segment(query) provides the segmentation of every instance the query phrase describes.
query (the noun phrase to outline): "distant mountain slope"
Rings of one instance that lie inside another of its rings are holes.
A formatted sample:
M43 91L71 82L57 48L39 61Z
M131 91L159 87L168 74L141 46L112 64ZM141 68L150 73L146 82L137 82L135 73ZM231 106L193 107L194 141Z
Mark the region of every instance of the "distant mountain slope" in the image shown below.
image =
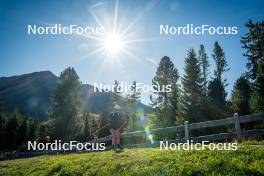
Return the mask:
M58 79L54 74L49 71L41 71L17 76L7 77L0 77L0 103L4 105L4 110L11 113L16 106L24 115L28 114L32 116L37 117L41 119L46 119L48 110L51 108L51 102L50 98L55 87ZM87 84L83 84L82 89L83 107L84 111L89 112L98 113L107 105L110 100L110 93L104 92L93 92L93 86ZM138 108L142 108L145 112L150 112L151 108L141 103L137 105ZM122 104L125 105L125 98L121 98L122 100Z
M41 72L37 72L29 74L19 75L21 76L5 77L0 77L0 103L4 105L4 110L11 113L16 106L23 114L29 114L33 116L37 116L37 117L42 119L47 116L46 111L51 107L50 98L51 93L54 89L56 85L57 77L49 71L45 71Z

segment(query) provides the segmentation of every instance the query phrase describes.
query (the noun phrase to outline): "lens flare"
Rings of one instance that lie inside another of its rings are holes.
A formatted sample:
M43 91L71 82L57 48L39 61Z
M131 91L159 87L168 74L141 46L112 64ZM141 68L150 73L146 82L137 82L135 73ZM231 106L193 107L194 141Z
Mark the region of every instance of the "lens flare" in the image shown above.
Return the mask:
M149 126L148 126L146 127L145 127L144 131L145 131L148 141L149 139L150 144L154 144L154 138L152 134L151 133Z
M149 134L148 136L148 140L149 139L151 144L154 144L153 135Z
M143 125L145 125L147 121L146 117L144 115L140 117L140 123Z

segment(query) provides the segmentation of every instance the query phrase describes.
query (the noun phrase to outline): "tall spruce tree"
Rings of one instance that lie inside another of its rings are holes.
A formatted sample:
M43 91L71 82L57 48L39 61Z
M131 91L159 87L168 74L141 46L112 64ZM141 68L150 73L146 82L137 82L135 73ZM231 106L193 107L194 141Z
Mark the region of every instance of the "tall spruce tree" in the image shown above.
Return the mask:
M203 84L202 83L203 95L206 96L207 94L207 87L208 83L209 69L209 62L207 54L205 50L204 45L200 45L199 54L199 56L198 56L201 68L201 73L202 73L201 75L203 76L201 76Z
M216 65L216 70L215 68L214 74L215 78L222 81L226 81L221 79L223 78L222 77L223 73L228 71L231 69L228 66L227 60L225 56L225 54L222 48L217 41L214 44L213 55L212 55Z
M157 127L164 127L174 125L176 121L176 114L178 113L174 112L178 109L178 86L177 84L179 77L178 71L169 57L165 56L163 57L162 57L157 69L156 74L153 80L152 81L152 85L155 91L150 97L152 107L153 107L157 116L156 121ZM171 91L167 91L165 90L168 85L172 86L171 87Z
M52 96L53 104L53 108L50 114L50 118L55 119L55 123L53 135L53 139L59 139L63 141L67 141L76 138L79 134L80 128L81 100L80 93L81 83L77 74L73 68L69 67L62 72L59 78L58 84L53 93L53 98Z
M226 106L226 101L227 91L226 93L225 88L227 85L227 80L223 78L223 73L231 69L228 67L227 60L225 56L225 54L222 48L217 41L214 44L213 55L212 55L215 62L216 68L214 72L214 76L213 80L210 81L208 85L208 98L210 102L209 116L211 116L208 118L213 119L222 118L228 115L227 109Z
M202 116L201 107L201 102L203 93L202 90L203 82L201 74L201 71L198 59L196 56L194 49L190 49L187 54L187 58L185 60L184 74L182 80L183 89L182 106L182 115L185 121L186 120L187 120L191 122L196 122L201 121Z
M208 120L208 113L209 115L208 109L209 105L208 98L208 88L209 66L210 66L207 53L206 53L204 45L200 45L199 53L198 57L200 65L201 70L202 86L202 91L203 95L201 105L202 118L203 117L201 120Z
M243 74L235 83L232 93L231 97L232 107L233 112L237 112L240 115L245 115L250 114L250 108L249 104L250 98L250 83L248 79Z
M249 32L243 36L241 40L242 46L247 51L243 55L247 57L248 61L247 66L248 70L247 75L249 76L253 83L252 89L253 89L252 95L250 101L250 105L252 112L264 112L264 20L260 22L253 23L250 19L246 24L246 26L249 30Z

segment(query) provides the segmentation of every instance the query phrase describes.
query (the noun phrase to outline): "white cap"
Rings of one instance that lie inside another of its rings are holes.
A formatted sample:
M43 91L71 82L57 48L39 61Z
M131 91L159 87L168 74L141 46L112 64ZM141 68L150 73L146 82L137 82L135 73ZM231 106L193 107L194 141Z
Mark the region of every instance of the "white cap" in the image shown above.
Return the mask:
M121 107L119 105L115 105L114 108L116 110L121 110Z

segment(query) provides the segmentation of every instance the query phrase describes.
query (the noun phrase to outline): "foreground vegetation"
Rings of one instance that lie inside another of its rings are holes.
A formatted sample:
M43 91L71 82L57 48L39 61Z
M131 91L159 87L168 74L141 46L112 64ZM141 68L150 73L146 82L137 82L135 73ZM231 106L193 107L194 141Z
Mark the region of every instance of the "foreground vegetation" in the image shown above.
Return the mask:
M240 145L238 150L234 151L211 151L207 150L201 151L162 151L156 148L154 149L125 149L124 152L118 153L111 151L91 153L53 156L43 156L26 159L21 159L10 161L4 161L0 162L0 175L241 175L264 175L264 148L261 146Z

